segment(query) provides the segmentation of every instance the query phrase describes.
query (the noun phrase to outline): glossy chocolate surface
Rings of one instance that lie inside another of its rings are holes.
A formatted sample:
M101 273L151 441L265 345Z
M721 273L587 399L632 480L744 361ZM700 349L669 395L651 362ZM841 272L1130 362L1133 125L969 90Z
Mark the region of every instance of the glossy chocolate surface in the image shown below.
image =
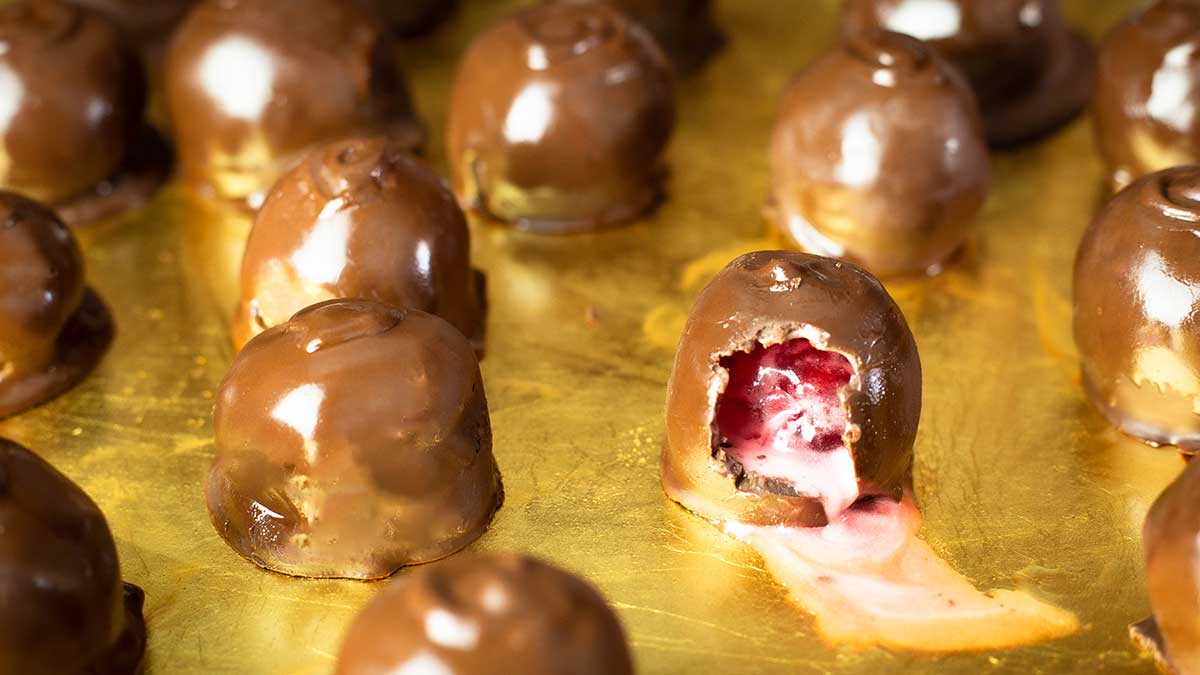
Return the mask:
M1147 581L1157 633L1149 630L1148 635L1159 638L1166 652L1158 657L1164 657L1174 672L1187 674L1200 672L1200 554L1195 543L1200 535L1200 463L1192 460L1183 472L1157 499L1148 513L1143 528L1143 544L1145 552Z
M112 327L108 312L98 298L86 288L82 256L71 231L46 207L13 193L0 192L0 418L9 416L46 401L71 388L86 376L96 364L111 341Z
M499 473L492 455L490 422L478 364L470 343L448 322L417 310L403 310L365 300L332 300L308 308L250 341L238 355L217 394L214 417L217 452L207 485L208 508L215 528L234 550L264 568L299 576L369 579L385 577L404 565L430 561L458 551L483 533L502 498Z
M696 70L723 45L724 37L712 17L712 0L546 0L552 2L574 2L585 4L602 2L614 7L625 13L649 30L668 56L679 73L686 74Z
M706 286L694 304L680 340L668 388L667 409L667 441L661 463L661 480L668 495L705 519L764 525L822 525L826 519L821 505L814 497L774 493L771 486L738 486L737 478L718 457L720 449L714 423L715 411L730 376L720 362L727 356L803 338L819 349L843 355L854 370L848 384L841 389L847 426L858 430L843 437L852 453L857 480L865 491L899 496L911 482L912 450L921 410L921 367L914 339L901 312L881 284L869 274L852 264L802 253L764 250L736 258Z
M382 24L352 3L335 0L208 0L196 6L177 33L169 51L166 78L166 96L184 180L206 196L228 198L257 208L273 182L297 163L311 145L358 133L387 133L403 146L415 150L424 138L412 112L402 76Z
M618 619L597 591L578 577L543 562L523 556L507 554L463 556L418 569L393 580L358 616L348 631L337 662L336 675L374 675L380 673L437 673L441 675L565 675L629 675L633 672L629 651Z
M1200 167L1188 166L1169 169L1140 179L1114 197L1091 223L1080 245L1074 268L1074 335L1082 361L1082 382L1092 403L1121 431L1153 443L1174 444L1189 455L1200 449L1200 226Z
M1200 102L1200 59L1195 55L1200 46L1200 2L1184 0L1159 0L1143 6L1130 15L1107 36L1101 45L1094 105L1094 127L1099 147L1109 169L1111 185L1118 190L1144 175L1170 167L1200 161L1200 122L1195 117Z
M259 212L246 244L242 267L242 299L234 323L234 340L239 347L262 330L288 320L294 313L316 302L340 297L367 298L400 307L424 310L446 319L481 347L483 334L482 276L470 268L469 234L465 218L449 189L432 169L383 136L337 141L314 149L305 160L277 183Z
M1076 117L1091 96L1095 57L1086 41L1065 23L1056 0L846 0L843 6L844 33L855 36L881 29L909 34L926 42L965 72L982 108L990 142L997 146L1009 146L1038 138Z
M590 230L624 222L642 215L661 199L664 171L660 158L674 127L673 77L662 53L646 30L604 4L555 3L537 6L504 20L474 40L459 67L451 98L447 141L455 191L465 206L540 233Z
M120 170L141 128L146 89L140 64L134 52L124 44L117 29L95 13L58 0L40 0L36 2L17 2L0 7L0 101L0 189L12 190L48 203L59 203L87 193Z
M771 199L768 215L780 232L797 246L814 253L850 260L881 276L934 272L962 245L990 187L990 161L979 112L967 85L953 68L915 39L897 33L874 33L850 39L799 73L783 96L770 145Z
M0 672L24 675L130 675L140 671L146 636L142 613L143 591L121 581L116 549L105 518L94 502L73 482L24 447L0 437L0 599Z

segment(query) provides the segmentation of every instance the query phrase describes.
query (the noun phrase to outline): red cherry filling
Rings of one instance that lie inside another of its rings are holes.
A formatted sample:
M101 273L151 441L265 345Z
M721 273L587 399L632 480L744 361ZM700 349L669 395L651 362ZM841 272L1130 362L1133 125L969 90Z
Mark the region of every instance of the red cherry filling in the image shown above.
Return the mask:
M819 498L823 502L828 517L832 519L854 503L860 494L852 455L845 441L847 414L840 392L850 381L854 372L850 361L842 354L816 348L809 340L801 338L765 347L757 344L750 352L740 352L721 358L720 365L730 373L726 389L718 400L714 417L714 455L723 460L742 490Z

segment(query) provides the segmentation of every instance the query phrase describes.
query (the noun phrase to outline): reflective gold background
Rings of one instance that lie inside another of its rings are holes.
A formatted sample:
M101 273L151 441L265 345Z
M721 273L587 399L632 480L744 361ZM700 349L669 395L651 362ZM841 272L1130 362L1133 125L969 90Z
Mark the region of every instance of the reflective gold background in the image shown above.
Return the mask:
M1182 465L1173 453L1151 449L1113 433L1087 406L1080 391L1069 323L1070 268L1074 247L1101 195L1102 176L1086 122L1077 123L1045 144L996 158L996 185L966 254L938 279L891 287L915 331L925 365L925 411L917 448L917 493L927 518L924 537L982 587L1026 585L1079 614L1085 627L1069 640L1008 652L928 658L874 651L851 653L827 649L749 550L668 502L657 485L657 458L663 434L662 403L675 340L691 300L707 278L739 252L767 246L759 208L767 186L765 149L775 100L790 73L825 48L835 32L835 0L724 0L717 12L732 41L715 62L680 87L681 127L671 150L670 201L651 220L596 237L542 238L481 224L475 230L476 261L489 273L491 309L484 373L508 500L476 550L527 550L582 574L600 586L621 613L643 673L1152 672L1128 646L1125 625L1149 611L1141 579L1139 527L1149 503ZM82 484L106 511L118 542L125 576L147 590L151 673L328 673L346 621L379 588L378 584L293 579L259 570L229 551L209 525L200 489L211 454L211 396L232 356L226 324L232 310L234 276L247 223L170 189L148 209L83 233L91 281L115 310L120 335L100 370L78 390L34 412L0 424L0 434L28 444ZM444 167L440 144L449 78L466 39L516 3L469 0L449 25L407 50L415 95L434 133L433 158ZM1096 36L1135 3L1131 0L1065 0L1070 18Z

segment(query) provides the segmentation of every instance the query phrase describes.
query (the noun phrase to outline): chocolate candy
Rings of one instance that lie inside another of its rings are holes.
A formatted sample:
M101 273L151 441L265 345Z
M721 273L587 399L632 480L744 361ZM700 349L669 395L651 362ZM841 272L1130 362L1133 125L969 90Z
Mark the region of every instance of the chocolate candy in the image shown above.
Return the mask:
M847 0L843 6L844 33L858 35L881 29L904 33L922 39L965 72L980 102L990 143L1003 148L1039 138L1075 118L1090 98L1094 73L1094 56L1088 42L1065 23L1056 0Z
M165 151L151 139L142 119L146 88L139 61L108 22L92 12L58 0L17 1L0 7L0 140L3 150L0 162L0 189L12 190L59 207L60 215L69 222L83 222L107 216L146 200L165 176Z
M337 662L336 675L372 675L378 673L437 673L441 675L562 675L630 675L633 670L620 623L601 595L584 581L547 563L518 555L479 555L459 557L416 570L391 582L357 617L347 633Z
M1192 461L1183 472L1156 500L1146 518L1143 530L1147 581L1154 619L1132 626L1134 640L1151 651L1164 667L1164 672L1185 674L1200 672L1200 562L1196 545L1200 532L1200 463Z
M462 62L452 92L448 125L448 151L456 192L464 206L533 231L551 233L590 230L634 219L650 209L661 197L664 172L659 160L674 127L672 76L663 54L647 31L604 4L556 3L536 6L501 22L472 42Z
M172 42L167 65L166 94L184 179L204 196L233 199L256 209L275 180L297 163L311 145L358 133L385 133L405 148L416 149L424 137L415 119L392 50L377 21L351 3L340 0L208 0L198 5L189 15Z
M785 92L770 144L771 202L767 215L779 231L794 244L810 252L848 259L881 276L935 272L963 244L973 219L986 198L990 183L990 162L979 113L969 89L952 67L916 40L900 34L875 32L852 37L801 72Z
M0 438L0 599L0 672L25 675L130 675L139 672L147 638L142 613L144 594L138 587L122 583L116 549L109 528L99 508L77 485L30 451L11 441Z
M217 454L207 482L207 503L214 527L234 550L264 568L299 576L368 579L385 577L404 565L429 561L454 553L482 534L502 499L499 473L492 455L488 410L476 357L467 339L446 321L421 311L398 309L372 301L339 299L312 306L251 340L238 355L218 392L214 415Z
M449 16L458 4L456 0L364 0L367 6L390 25L397 34L404 37L416 36L429 31Z
M470 268L468 224L450 191L431 169L382 136L332 142L318 148L276 184L257 216L246 245L242 269L242 300L234 321L233 335L238 348L264 329L283 322L308 305L336 297L359 297L434 313L446 319L481 347L484 319L482 275Z
M1200 61L1194 56L1200 36L1200 3L1184 0L1158 0L1135 10L1105 38L1101 46L1094 106L1094 128L1101 153L1109 168L1112 187L1117 191L1144 175L1165 168L1200 161L1200 124L1195 117L1200 101Z
M1200 448L1200 313L1200 166L1172 168L1140 179L1114 197L1094 219L1080 244L1074 268L1074 331L1082 362L1082 380L1088 396L1097 409L1122 431L1155 444L1173 444L1190 455Z
M156 65L169 39L190 8L195 4L196 0L72 0L78 4L87 6L104 15L113 23L121 28L142 50L150 65Z
M97 296L85 288L82 256L71 232L48 208L13 193L0 192L0 418L9 416L49 400L74 386L93 369L111 341L112 326L109 314Z
M712 0L547 0L554 2L571 2L584 3L603 2L625 13L650 31L668 56L678 72L686 74L696 70L724 44L724 37L712 19Z
M681 338L669 383L667 405L667 445L662 457L661 476L666 494L703 518L756 525L823 526L827 512L840 515L860 495L899 498L911 480L912 449L921 409L921 369L916 346L902 314L880 283L865 271L849 263L801 253L763 251L739 256L710 282L696 300Z

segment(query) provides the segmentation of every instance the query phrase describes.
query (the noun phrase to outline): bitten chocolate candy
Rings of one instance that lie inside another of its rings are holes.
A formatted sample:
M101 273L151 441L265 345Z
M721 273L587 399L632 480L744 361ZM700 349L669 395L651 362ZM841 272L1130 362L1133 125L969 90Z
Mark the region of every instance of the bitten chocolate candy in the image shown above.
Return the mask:
M1112 188L1118 190L1146 174L1174 166L1200 161L1200 123L1195 116L1200 103L1200 58L1195 54L1200 37L1200 3L1186 0L1160 0L1143 6L1133 12L1105 38L1101 46L1094 109L1094 127L1099 147L1109 169Z
M259 213L246 245L242 269L242 300L234 321L233 335L238 348L259 332L284 321L306 306L337 297L367 298L400 307L422 310L442 316L481 347L484 323L482 276L470 267L468 225L451 192L431 169L382 136L332 142L318 148L276 184Z
M985 200L990 184L990 161L979 112L967 86L955 70L915 39L900 34L875 32L851 38L801 72L785 92L770 144L771 196L768 217L792 243L813 253L848 259L881 276L935 272L965 242L969 227Z
M912 449L921 410L921 369L915 342L900 311L878 280L852 264L802 253L765 251L739 256L710 282L696 300L679 343L667 394L667 442L661 462L661 479L667 495L706 519L758 525L823 525L828 512L839 515L860 496L899 496L911 482Z
M414 118L403 80L381 25L352 3L339 0L208 0L196 6L175 36L167 59L166 94L184 179L204 195L234 199L256 209L275 180L297 163L311 145L358 133L385 133L405 148L416 149L424 137Z
M0 599L0 672L16 675L132 675L139 672L147 638L142 613L144 594L138 587L122 583L116 549L105 518L94 502L74 483L24 447L0 437Z
M544 562L518 555L481 555L458 557L407 573L391 583L354 619L337 660L336 675L374 675L378 673L437 673L441 675L565 675L631 675L632 664L621 626L602 596L584 581Z
M1143 530L1143 545L1145 550L1147 583L1153 610L1153 620L1137 624L1132 628L1135 641L1150 649L1161 662L1164 672L1185 675L1200 672L1200 559L1196 544L1200 535L1200 463L1192 460L1183 472L1157 499L1147 515Z
M980 102L990 142L1002 148L1039 138L1075 118L1091 97L1094 73L1094 54L1089 44L1064 21L1056 0L847 0L843 6L844 32L850 36L882 29L903 33L922 39L965 72Z
M711 0L547 0L553 2L575 2L583 4L603 2L625 13L650 31L668 56L678 72L686 74L698 68L724 44L724 37L713 20Z
M1091 223L1079 247L1074 268L1074 331L1082 362L1082 382L1092 403L1120 430L1155 444L1173 444L1189 455L1200 450L1200 226L1200 167L1188 166L1169 169L1140 179L1114 197Z
M0 8L0 187L59 207L61 216L70 223L94 220L146 201L165 175L164 151L145 136L150 133L144 124L145 82L137 56L122 41L116 28L94 12L57 0L16 1Z
M634 219L649 210L661 197L664 170L659 160L674 127L673 80L663 54L646 30L604 4L553 3L534 7L501 22L472 42L462 62L453 88L448 123L448 153L453 172L454 188L465 208L472 208L533 231L554 233L594 229Z
M74 386L93 369L111 341L112 326L109 314L97 296L86 288L82 256L71 231L48 208L13 193L0 192L0 418L12 415L51 399Z
M214 417L217 454L207 482L207 502L214 527L234 550L264 568L299 576L368 579L385 577L404 565L435 560L459 550L482 534L502 499L499 473L492 455L490 422L478 364L470 343L446 321L417 310L403 310L370 301L338 299L315 305L251 340L237 356L217 395Z

